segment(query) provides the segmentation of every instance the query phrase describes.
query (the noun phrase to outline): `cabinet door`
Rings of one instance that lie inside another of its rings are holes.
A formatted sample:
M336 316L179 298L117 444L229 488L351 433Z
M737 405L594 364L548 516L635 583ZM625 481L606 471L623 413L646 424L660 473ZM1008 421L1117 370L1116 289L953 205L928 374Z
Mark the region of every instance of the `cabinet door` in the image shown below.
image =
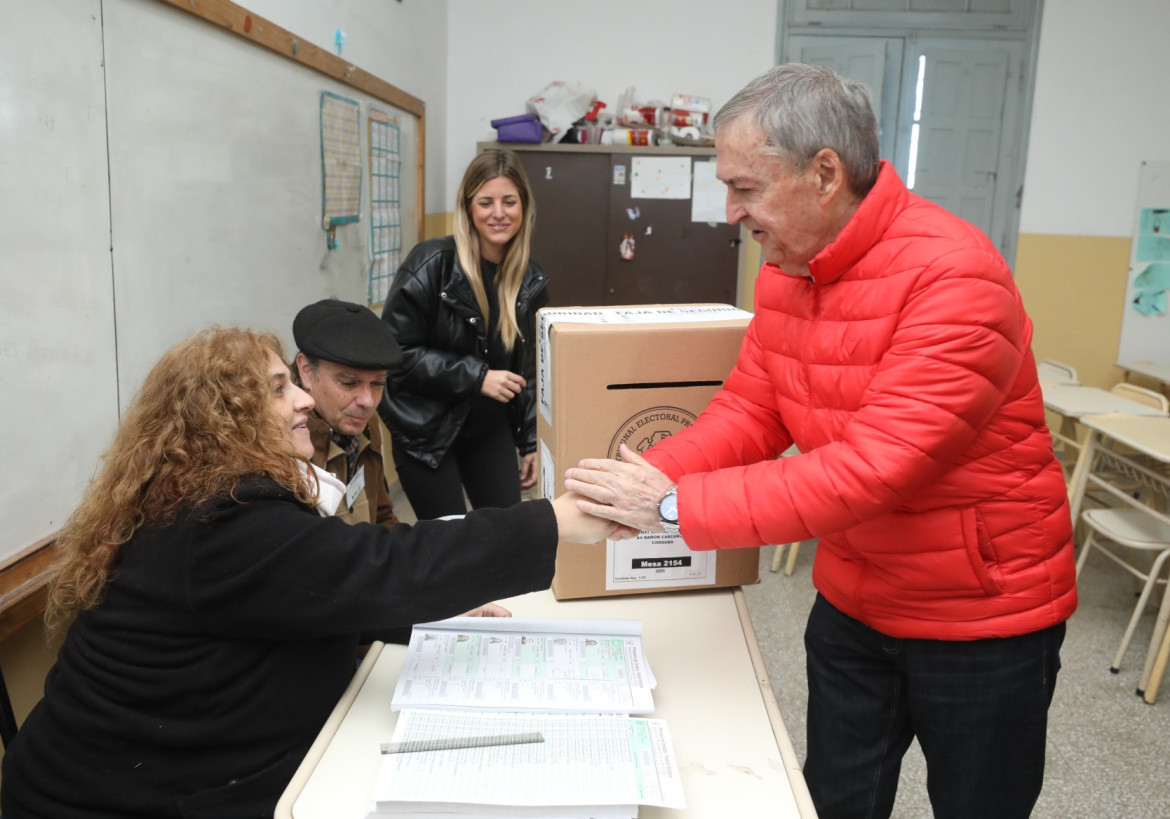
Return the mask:
M606 304L634 304L710 302L734 304L736 295L739 231L735 226L692 221L690 191L684 199L635 198L631 196L632 169L636 154L613 154L611 177L623 183L610 185L610 210L608 234L605 241L606 267ZM624 259L621 252L623 239L633 239L633 259ZM706 161L714 157L702 156L691 161Z
M610 158L608 154L519 151L518 155L529 178L536 206L536 218L530 256L548 272L550 306L593 306L606 304L605 274L606 234L608 219Z

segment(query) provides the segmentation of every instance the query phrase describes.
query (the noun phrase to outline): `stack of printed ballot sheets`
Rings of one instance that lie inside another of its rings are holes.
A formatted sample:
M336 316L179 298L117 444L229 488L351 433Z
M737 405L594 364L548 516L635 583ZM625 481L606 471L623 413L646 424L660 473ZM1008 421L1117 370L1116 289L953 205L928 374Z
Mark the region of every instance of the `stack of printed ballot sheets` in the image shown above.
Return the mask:
M640 621L501 618L455 618L415 627L391 705L399 714L394 735L383 747L382 765L368 816L437 817L467 814L548 819L587 817L594 819L634 819L641 804L683 809L685 803L669 732L664 721L644 717L654 711L652 691L656 684L643 651Z

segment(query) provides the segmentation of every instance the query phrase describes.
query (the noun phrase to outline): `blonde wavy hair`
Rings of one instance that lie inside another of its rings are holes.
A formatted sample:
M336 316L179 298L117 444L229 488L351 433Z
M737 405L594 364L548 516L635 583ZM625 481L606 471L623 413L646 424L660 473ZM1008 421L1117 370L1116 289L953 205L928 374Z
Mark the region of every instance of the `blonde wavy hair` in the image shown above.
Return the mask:
M51 631L57 631L77 613L98 605L119 550L141 527L167 524L183 510L195 509L215 496L233 492L244 474L263 475L296 492L301 501L312 501L282 419L274 409L270 353L284 361L282 345L274 334L218 326L202 332L172 347L151 370L134 403L125 414L100 470L57 539L59 557L49 589L45 620Z
M516 187L521 202L522 218L520 229L507 246L496 281L500 313L497 320L498 330L506 350L511 351L522 334L517 322L515 311L516 300L529 260L531 236L535 219L535 207L530 184L522 166L514 151L491 149L476 156L466 170L458 191L454 233L459 260L469 280L482 315L490 322L491 318L480 266L481 254L480 239L472 221L471 212L474 198L484 184L498 177L505 177Z

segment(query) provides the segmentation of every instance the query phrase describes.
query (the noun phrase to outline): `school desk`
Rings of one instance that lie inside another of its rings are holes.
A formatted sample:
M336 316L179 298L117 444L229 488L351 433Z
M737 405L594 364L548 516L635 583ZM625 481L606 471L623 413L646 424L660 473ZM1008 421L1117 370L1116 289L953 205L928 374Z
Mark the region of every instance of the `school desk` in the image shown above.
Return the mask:
M1170 364L1166 364L1147 360L1130 360L1116 362L1115 366L1128 372L1136 373L1158 381L1165 385L1170 385Z
M1045 408L1061 417L1059 429L1051 430L1054 438L1062 444L1065 453L1064 466L1067 476L1074 472L1080 457L1075 457L1082 447L1076 429L1078 420L1089 415L1112 413L1121 413L1138 416L1166 416L1165 411L1147 405L1110 391L1088 386L1050 383L1041 381L1041 389Z

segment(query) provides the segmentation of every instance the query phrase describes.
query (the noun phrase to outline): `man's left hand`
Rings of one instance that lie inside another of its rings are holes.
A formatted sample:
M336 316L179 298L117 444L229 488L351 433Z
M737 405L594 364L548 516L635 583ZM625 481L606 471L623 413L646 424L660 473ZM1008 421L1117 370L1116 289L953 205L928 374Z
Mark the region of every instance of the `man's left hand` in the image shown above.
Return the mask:
M577 467L566 470L565 488L586 498L578 502L578 506L583 512L614 521L624 526L611 539L634 536L638 531L662 531L658 506L660 501L674 482L623 443L619 449L620 461L608 459L583 459Z

